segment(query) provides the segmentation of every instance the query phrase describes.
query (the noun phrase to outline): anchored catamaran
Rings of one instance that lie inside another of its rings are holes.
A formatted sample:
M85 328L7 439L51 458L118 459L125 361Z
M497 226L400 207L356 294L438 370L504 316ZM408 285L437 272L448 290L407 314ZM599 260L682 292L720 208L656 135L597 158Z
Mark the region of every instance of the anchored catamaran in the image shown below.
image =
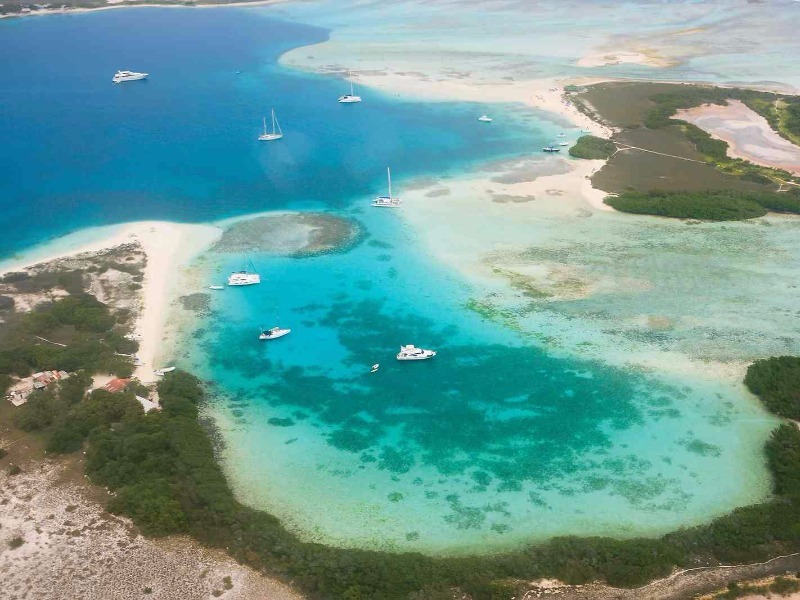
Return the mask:
M392 196L391 177L390 168L387 166L388 192L388 196L379 196L374 199L372 203L372 207L397 207L401 204L401 199Z
M228 286L242 286L260 284L261 282L260 274L257 273L254 266L250 260L246 258L246 265L244 270L232 272L228 279ZM252 272L247 270L247 263L248 261L253 268Z
M361 97L357 95L354 95L354 89L352 80L351 76L351 72L349 72L350 84L350 94L346 94L339 97L338 102L341 103L358 103L362 101Z

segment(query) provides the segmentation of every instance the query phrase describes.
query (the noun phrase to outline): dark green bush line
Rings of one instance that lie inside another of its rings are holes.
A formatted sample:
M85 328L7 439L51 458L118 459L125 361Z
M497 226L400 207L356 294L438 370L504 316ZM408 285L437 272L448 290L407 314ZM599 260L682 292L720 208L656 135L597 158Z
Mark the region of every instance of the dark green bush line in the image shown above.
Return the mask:
M612 141L590 135L580 136L575 144L569 150L570 155L577 158L590 159L608 159L616 150L616 146Z
M715 221L742 220L764 216L768 210L800 214L800 194L792 192L783 193L765 192L745 192L728 190L699 192L677 192L657 191L645 192L633 191L625 192L615 197L606 197L605 203L622 212L669 217Z
M759 360L751 364L748 368L744 382L753 394L757 395L770 411L780 416L800 421L800 357L783 356Z

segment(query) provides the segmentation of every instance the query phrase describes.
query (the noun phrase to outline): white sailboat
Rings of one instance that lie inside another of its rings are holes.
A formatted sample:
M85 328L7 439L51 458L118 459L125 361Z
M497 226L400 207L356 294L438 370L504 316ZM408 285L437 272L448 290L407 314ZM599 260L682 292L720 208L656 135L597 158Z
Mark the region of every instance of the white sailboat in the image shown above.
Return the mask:
M377 196L372 202L372 207L397 207L401 204L401 199L392 196L391 177L390 167L387 167L388 191L388 196Z
M258 141L272 141L281 139L283 136L280 126L275 115L274 108L271 112L272 118L272 133L268 133L265 119L264 117L263 123L264 129L264 133L258 137Z
M350 80L350 94L346 94L339 97L338 100L339 103L358 103L362 101L361 97L354 94L354 89L351 72L349 72L348 77Z
M285 328L281 328L277 326L266 330L262 328L259 336L259 340L263 341L276 339L282 337L291 333L291 329Z

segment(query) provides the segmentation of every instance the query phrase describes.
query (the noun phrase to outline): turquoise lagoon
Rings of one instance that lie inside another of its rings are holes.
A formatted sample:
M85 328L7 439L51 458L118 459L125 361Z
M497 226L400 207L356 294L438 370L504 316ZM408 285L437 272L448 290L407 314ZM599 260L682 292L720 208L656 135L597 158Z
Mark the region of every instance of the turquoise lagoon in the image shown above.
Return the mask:
M400 196L429 179L455 180L483 163L534 151L553 138L560 125L520 107L402 101L362 89L363 105L343 108L334 101L345 86L338 78L290 71L275 64L284 51L326 40L326 30L275 19L265 9L170 10L150 9L22 20L0 24L0 52L19 56L0 65L2 112L0 116L0 219L7 233L0 244L4 256L83 227L141 219L205 222L269 210L323 210L361 222L365 238L347 252L300 259L264 254L251 256L267 279L260 287L227 290L211 297L211 314L196 319L186 331L177 363L208 379L215 393L205 412L220 432L222 462L239 496L251 505L269 510L305 539L341 545L443 553L488 552L564 534L648 535L703 521L766 496L770 488L760 447L775 423L738 384L689 371L665 374L545 345L537 331L548 319L548 311L516 306L511 314L485 309L488 290L437 259L419 226L398 211L370 210L369 197L383 190L385 165L392 165ZM241 257L207 253L196 262L206 286L241 266ZM287 136L280 144L260 145L255 141L261 117L274 105ZM397 363L393 355L404 342L438 349L437 359L419 364ZM576 330L593 329L588 305L553 306ZM109 76L119 67L150 71L147 83L112 87ZM258 328L279 321L294 333L274 343L258 343ZM474 117L488 110L499 118L490 128L478 127ZM429 224L445 232L462 226L458 218ZM65 51L75 58L67 73L54 57ZM505 237L488 219L480 235ZM600 331L595 345L615 351Z

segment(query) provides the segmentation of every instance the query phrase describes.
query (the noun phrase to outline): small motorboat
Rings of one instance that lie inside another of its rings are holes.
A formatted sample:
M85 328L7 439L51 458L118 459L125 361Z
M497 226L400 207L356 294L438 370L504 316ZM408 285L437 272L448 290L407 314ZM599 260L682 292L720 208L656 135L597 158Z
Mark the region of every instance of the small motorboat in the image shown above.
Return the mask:
M176 370L176 367L164 367L166 368L161 368L154 371L154 375L159 376L163 376L168 373L172 372Z
M481 116L476 119L481 122L490 123L494 120L485 114Z
M223 290L224 288L224 286L220 285L210 285L209 284L208 289L215 290Z
M279 327L273 327L273 328L266 330L262 328L258 339L263 341L277 339L284 336L289 334L291 331L291 329L283 329Z
M557 133L557 137L566 137L566 133L562 132L558 134Z
M421 360L429 359L436 356L436 352L432 350L418 348L413 345L404 345L400 347L400 351L397 355L396 359L402 361Z
M554 153L560 152L560 148L555 146L550 145L552 146L547 146L542 148L543 152Z
M560 146L564 147L569 146L569 142L560 142L559 145Z
M373 373L377 372L380 366L378 363L372 365L370 373Z

